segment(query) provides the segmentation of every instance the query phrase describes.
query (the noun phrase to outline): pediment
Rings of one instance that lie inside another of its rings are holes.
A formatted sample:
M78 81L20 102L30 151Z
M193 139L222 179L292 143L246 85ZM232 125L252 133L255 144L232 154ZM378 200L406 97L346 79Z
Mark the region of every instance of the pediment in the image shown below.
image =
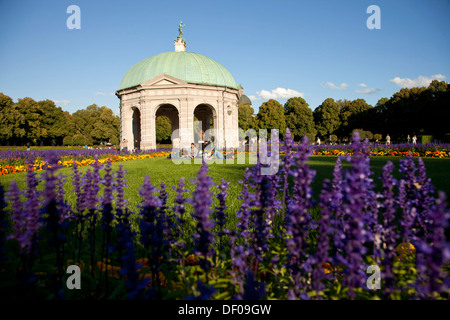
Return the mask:
M161 75L146 81L142 83L142 87L163 86L170 86L177 85L186 84L187 82L177 78L171 76L166 74L161 74Z

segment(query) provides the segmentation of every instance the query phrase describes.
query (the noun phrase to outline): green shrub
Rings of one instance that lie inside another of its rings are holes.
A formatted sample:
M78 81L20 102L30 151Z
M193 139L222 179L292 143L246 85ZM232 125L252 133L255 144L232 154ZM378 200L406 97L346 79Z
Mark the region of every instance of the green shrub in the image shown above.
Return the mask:
M73 144L73 138L69 136L65 136L67 137L64 137L63 141L63 145L66 146L74 145Z
M423 144L426 143L432 143L433 141L433 136L431 135L423 135L421 138Z

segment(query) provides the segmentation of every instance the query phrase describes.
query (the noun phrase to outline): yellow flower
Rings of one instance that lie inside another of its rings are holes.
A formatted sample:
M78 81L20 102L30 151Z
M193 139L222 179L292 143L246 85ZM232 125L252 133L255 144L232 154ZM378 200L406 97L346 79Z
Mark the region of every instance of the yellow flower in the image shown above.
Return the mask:
M396 250L398 254L398 257L401 261L409 256L414 256L416 251L415 247L410 243L400 243L396 248Z

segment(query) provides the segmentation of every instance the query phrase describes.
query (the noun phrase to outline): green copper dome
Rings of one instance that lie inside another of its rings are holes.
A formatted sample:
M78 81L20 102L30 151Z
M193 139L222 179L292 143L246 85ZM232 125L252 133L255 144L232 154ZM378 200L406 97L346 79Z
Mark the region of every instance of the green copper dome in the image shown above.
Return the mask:
M195 53L182 51L180 52L167 52L156 55L143 60L135 65L126 73L121 82L118 90L121 90L139 85L144 82L162 74L166 74L185 81L189 83L217 86L224 86L236 89L239 89L239 85L235 81L232 75L227 69L217 62L205 56Z

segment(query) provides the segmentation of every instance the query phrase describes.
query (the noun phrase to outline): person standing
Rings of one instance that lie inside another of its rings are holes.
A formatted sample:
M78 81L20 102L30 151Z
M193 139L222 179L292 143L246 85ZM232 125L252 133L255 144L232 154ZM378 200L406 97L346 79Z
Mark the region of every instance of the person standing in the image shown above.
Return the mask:
M191 143L191 148L190 152L189 157L192 159L196 158L198 155L198 149L196 148L194 143Z
M413 144L416 144L417 142L417 138L415 134L412 139Z
M320 145L321 142L319 137L317 137L317 145Z
M29 141L27 144L27 151L30 151L31 149L31 145Z
M390 138L389 134L387 134L386 139L386 144L389 145L390 145Z
M407 143L410 143L411 142L411 138L409 134L408 133L407 139Z

